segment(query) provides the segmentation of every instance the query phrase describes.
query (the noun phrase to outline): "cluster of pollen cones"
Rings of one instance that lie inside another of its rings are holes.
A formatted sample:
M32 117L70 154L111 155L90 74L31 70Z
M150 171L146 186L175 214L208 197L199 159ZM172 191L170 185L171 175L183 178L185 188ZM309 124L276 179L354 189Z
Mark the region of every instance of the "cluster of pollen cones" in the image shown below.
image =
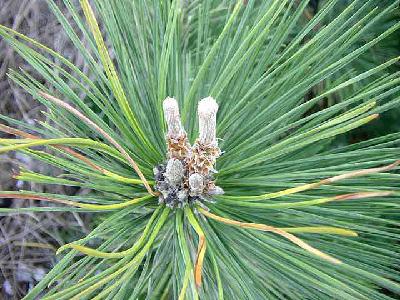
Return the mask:
M223 190L219 187L215 185L213 174L217 172L214 168L216 160L221 154L216 137L216 116L218 109L218 105L212 97L208 97L201 100L198 105L199 129L199 136L193 145L189 143L186 132L181 122L177 100L168 97L164 100L163 105L164 114L168 129L167 136L167 144L168 150L166 162L154 168L154 172L156 183L156 188L160 193L159 201L173 208L181 208L187 204L196 203L203 205L204 201L212 201L213 196L223 194Z

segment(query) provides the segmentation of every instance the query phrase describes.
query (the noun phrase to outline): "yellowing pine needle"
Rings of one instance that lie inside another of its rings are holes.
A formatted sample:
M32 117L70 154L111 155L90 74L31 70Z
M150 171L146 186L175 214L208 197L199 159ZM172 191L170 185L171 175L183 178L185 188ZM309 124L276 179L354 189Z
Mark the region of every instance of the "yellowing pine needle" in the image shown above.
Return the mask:
M103 67L108 78L113 92L117 101L121 108L124 114L129 121L133 127L138 136L140 136L148 148L155 151L154 146L150 143L140 127L139 123L134 115L132 110L126 97L124 90L120 81L115 67L109 54L94 13L92 8L88 0L80 0L80 3L88 24L95 40Z
M99 166L94 163L89 159L81 154L75 151L68 147L60 145L54 145L52 146L63 151L73 156L94 169L115 180L127 183L135 184L139 184L144 183L139 179L129 178L121 176L105 169ZM40 137L25 132L5 125L0 123L0 130L9 134L22 137L28 139L41 139Z
M296 227L278 228L281 230L291 233L296 233L327 234L332 234L346 236L350 236L354 237L358 236L357 232L347 229L340 228L327 226L319 226L315 227Z
M80 112L65 102L55 97L42 92L39 92L40 95L46 99L64 108L76 116L80 119L85 123L93 128L119 150L119 151L127 160L136 172L140 178L149 193L154 196L156 194L151 188L148 182L144 176L136 162L135 162L120 144L101 128L91 120L85 116Z
M391 191L378 191L376 192L364 192L345 194L336 196L320 198L312 200L299 201L295 202L283 202L268 204L270 203L260 203L250 202L252 203L247 202L235 201L235 205L240 206L256 207L270 209L283 209L299 207L303 207L323 204L326 203L338 201L353 200L366 198L379 197L383 197L391 195L395 192ZM232 201L231 199L227 201Z
M0 197L1 198L23 199L30 200L37 200L50 202L64 204L71 206L77 207L90 210L112 210L119 209L135 204L140 203L153 197L148 195L130 200L120 203L105 205L98 204L80 203L72 201L66 200L37 195L28 194L12 193L5 193L1 192Z
M188 246L183 232L183 223L182 216L183 218L182 210L178 210L176 214L176 227L178 235L178 239L181 251L185 261L186 266L181 290L180 289L178 300L184 300L186 296L187 290L191 277L194 276L193 268L191 259ZM197 291L193 290L194 299L198 299Z
M121 157L117 157L119 153L113 148L106 144L89 139L83 138L51 138L49 139L0 139L0 144L5 146L0 147L0 153L4 153L21 149L25 149L34 147L39 146L52 145L71 145L76 146L87 147L100 150L101 151L119 159Z
M123 90L117 74L116 70L110 57L106 46L101 33L99 26L97 22L93 11L88 0L81 0L80 2L84 13L86 18L95 40L98 50L100 57L102 63L107 76L110 81L111 87L114 93L117 100L129 121L134 125L136 130L139 130L138 123L134 116L132 111L129 105Z
M189 222L199 236L199 240L197 256L194 271L195 283L198 289L201 285L202 279L202 272L203 264L206 248L206 242L205 235L200 225L197 220L192 211L189 207L185 206L185 214L186 214L189 221Z
M186 295L187 288L189 284L191 275L192 275L191 268L190 266L186 266L184 276L183 284L181 290L179 294L178 300L184 300Z
M236 226L243 228L247 228L254 229L262 231L271 232L281 236L287 239L293 243L297 245L303 249L332 263L337 264L341 264L341 261L329 255L324 253L308 244L300 239L284 230L275 227L262 224L250 223L239 222L239 221L229 219L213 214L202 208L198 207L199 212L207 217L226 224Z
M56 255L60 254L60 253L69 248L71 248L76 250L89 256L103 258L121 258L126 256L131 255L137 252L144 242L153 224L161 209L160 205L154 212L148 222L141 236L135 243L132 247L126 250L119 252L114 252L110 253L101 251L84 246L72 243L66 244L61 247L57 250Z
M303 185L297 187L291 188L276 192L264 194L256 196L221 196L222 198L237 199L253 201L254 200L263 200L272 199L293 194L308 190L314 189L320 186L334 183L335 182L347 179L352 178L363 176L376 173L386 172L391 170L395 168L400 165L400 160L396 160L394 163L381 167L357 170L328 178L327 178L317 182Z
M78 300L83 298L88 295L95 290L105 284L111 281L115 278L121 274L126 270L130 268L136 267L140 264L147 253L153 244L155 239L168 217L170 210L165 207L161 215L149 237L147 242L137 254L133 257L131 261L113 273L107 276L93 284L72 298ZM83 286L85 283L84 281L78 284Z

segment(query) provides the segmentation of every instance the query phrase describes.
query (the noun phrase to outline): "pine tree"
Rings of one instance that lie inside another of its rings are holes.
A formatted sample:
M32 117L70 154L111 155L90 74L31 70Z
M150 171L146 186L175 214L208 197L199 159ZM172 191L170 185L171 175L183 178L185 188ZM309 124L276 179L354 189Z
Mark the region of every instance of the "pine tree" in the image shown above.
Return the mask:
M388 26L377 26L398 12L399 1L353 0L341 10L338 0L326 0L315 15L304 18L309 1L277 0L204 1L80 0L79 6L70 0L63 0L73 18L73 24L65 18L53 0L48 0L49 5L87 65L89 71L83 72L60 54L42 44L7 27L0 26L0 34L47 81L46 85L25 71L10 70L9 77L48 109L45 121L32 125L2 115L1 131L15 135L16 139L0 139L0 152L17 151L64 171L59 178L22 169L16 178L25 181L81 187L92 191L86 195L68 196L21 191L0 193L3 198L30 199L61 204L20 209L1 209L2 213L33 211L92 212L99 224L90 234L59 249L60 261L24 299L66 299L391 299L400 294L398 208L399 193L398 176L400 133L396 132L349 144L340 139L349 132L366 124L373 125L378 116L397 107L400 101L399 71L392 71L400 59L397 55L375 64L364 63L373 49L394 36L400 27L400 21L391 22Z

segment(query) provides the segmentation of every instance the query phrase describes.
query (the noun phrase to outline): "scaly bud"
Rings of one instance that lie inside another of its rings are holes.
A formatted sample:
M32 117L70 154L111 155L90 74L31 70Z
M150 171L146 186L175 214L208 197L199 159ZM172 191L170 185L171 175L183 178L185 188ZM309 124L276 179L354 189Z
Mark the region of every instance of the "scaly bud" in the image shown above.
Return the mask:
M189 194L192 196L197 196L201 195L204 189L204 183L203 176L197 173L193 173L195 174L191 174L189 178L189 186L190 190Z
M204 145L210 145L217 146L216 135L216 116L218 109L218 105L213 97L208 97L201 100L198 105L199 127L199 142Z
M181 183L184 176L184 169L183 165L180 160L172 158L168 162L166 168L165 176L168 181L171 185L176 186L180 184Z

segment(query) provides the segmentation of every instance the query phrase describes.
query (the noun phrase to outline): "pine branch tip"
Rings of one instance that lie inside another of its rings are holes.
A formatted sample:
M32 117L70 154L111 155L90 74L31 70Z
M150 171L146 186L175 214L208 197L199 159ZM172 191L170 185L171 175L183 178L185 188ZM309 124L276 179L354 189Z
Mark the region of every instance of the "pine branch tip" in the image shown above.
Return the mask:
M182 138L187 135L182 125L180 116L179 107L177 100L173 98L169 97L168 97L163 101L163 105L164 117L167 124L168 133L168 137L174 139L178 139Z
M213 115L217 113L219 107L216 101L213 97L209 96L200 100L198 104L198 111L199 115L206 116Z
M199 143L203 145L217 145L216 132L216 117L218 109L218 105L214 98L208 97L199 101L198 107L199 127Z

